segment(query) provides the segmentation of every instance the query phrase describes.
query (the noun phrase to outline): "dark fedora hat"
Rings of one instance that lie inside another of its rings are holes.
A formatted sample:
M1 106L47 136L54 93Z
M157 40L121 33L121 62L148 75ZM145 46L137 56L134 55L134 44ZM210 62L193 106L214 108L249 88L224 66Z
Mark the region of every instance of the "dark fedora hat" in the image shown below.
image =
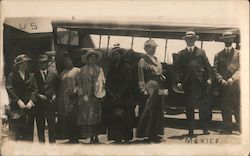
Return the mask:
M48 56L49 55L43 54L39 54L38 57L37 61L40 62L48 62L49 61Z
M172 86L173 91L180 94L184 94L184 90L182 89L180 89L175 85Z

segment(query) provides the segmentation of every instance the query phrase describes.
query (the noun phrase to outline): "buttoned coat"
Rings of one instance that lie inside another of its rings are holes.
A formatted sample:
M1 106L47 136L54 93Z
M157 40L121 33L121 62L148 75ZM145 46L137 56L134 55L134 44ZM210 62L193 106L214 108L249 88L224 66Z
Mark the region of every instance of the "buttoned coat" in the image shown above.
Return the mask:
M56 90L58 82L57 81L59 80L55 72L49 69L46 77L44 82L41 72L38 70L34 72L35 77L39 93L37 93L47 96L48 101L49 100L51 100L53 95L56 95ZM40 109L42 106L44 110L45 109L46 105L42 104L45 103L40 99L38 97L38 102Z
M175 65L176 75L175 75L177 84L178 82L183 83L184 87L187 82L188 79L192 76L193 76L200 81L198 82L203 82L207 80L209 78L214 79L212 67L211 67L207 57L204 50L201 49L197 47L196 46L191 54L186 47L185 49L184 49L179 52L178 51L178 55L177 60Z
M218 86L220 92L220 96L223 96L223 101L227 103L239 103L240 85L240 70L239 55L239 51L236 49L232 48L228 54L224 49L218 53L216 55L214 61L214 66L216 74L216 78ZM233 79L233 84L231 85L232 86L222 87L220 83L223 79L227 81L230 77L231 78Z

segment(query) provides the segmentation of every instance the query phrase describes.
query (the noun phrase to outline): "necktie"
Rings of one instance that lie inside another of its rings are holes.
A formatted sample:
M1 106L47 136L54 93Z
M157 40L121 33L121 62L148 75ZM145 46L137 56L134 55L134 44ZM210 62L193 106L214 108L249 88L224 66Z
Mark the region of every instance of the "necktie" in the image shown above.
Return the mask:
M192 48L189 49L190 53L192 53Z
M45 71L43 71L43 76L45 82L47 76L47 72Z

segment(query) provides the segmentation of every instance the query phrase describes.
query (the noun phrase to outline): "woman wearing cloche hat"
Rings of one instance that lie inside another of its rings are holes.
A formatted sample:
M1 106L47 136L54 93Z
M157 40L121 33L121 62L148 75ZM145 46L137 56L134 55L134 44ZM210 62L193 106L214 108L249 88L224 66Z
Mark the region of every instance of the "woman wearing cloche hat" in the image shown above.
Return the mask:
M102 53L98 51L91 49L86 54L82 55L81 60L86 65L81 68L79 73L77 77L77 81L78 85L76 89L77 94L79 97L79 107L78 112L77 123L80 127L80 133L81 137L86 138L91 138L91 142L89 143L99 143L98 136L100 134L101 128L101 100L105 95L106 93L104 87L105 82L105 78L104 73L102 68L96 65L96 64L102 57Z
M124 55L129 51L120 47L112 49L108 56L111 60L111 65L109 71L107 75L107 83L106 88L107 92L107 96L105 97L105 101L103 105L103 120L108 129L108 140L113 140L117 143L123 143L121 142L128 143L133 137L133 126L135 113L134 111L134 107L132 103L131 85L132 77L132 69L130 65L126 61Z
M33 141L34 118L33 113L33 107L35 106L37 90L37 86L35 82L34 75L33 73L29 73L28 70L28 63L31 59L26 55L24 54L20 54L15 58L14 63L15 70L11 73L8 75L6 88L9 95L10 101L10 107L11 111L10 116L10 130L13 132L15 141L16 140L20 140Z

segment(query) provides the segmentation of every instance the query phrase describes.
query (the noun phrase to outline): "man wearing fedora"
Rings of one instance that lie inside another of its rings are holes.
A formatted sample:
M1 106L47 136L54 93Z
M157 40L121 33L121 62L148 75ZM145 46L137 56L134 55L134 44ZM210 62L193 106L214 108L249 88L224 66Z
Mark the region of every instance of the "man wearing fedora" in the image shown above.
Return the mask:
M55 72L49 69L48 66L49 60L47 55L45 54L39 54L37 59L38 63L38 68L35 72L35 77L37 84L39 92L38 93L38 100L36 108L36 118L38 133L39 142L45 142L45 135L44 137L45 129L45 119L47 119L49 134L49 142L53 143L54 141L55 143L55 114L56 104L55 106L56 92L57 76Z
M228 31L223 33L221 38L220 39L224 42L225 46L225 48L221 51L216 54L214 61L214 65L216 73L216 77L218 84L218 85L220 92L221 108L223 120L223 127L221 132L224 133L231 134L232 132L232 110L234 113L237 125L240 131L240 88L239 84L240 78L240 74L239 67L240 69L239 60L239 52L238 50L233 48L232 45L235 36L232 32Z
M210 65L207 57L205 51L195 46L195 41L200 37L196 33L192 31L188 31L183 38L188 46L179 52L175 63L176 83L178 90L184 90L184 95L186 103L186 113L188 122L189 136L193 136L194 124L195 117L194 114L194 110L196 107L199 108L199 117L201 124L202 129L204 134L209 134L208 128L209 130L209 123L211 119L211 109L210 105L208 101L207 90L207 85L211 85L212 75L212 69Z

